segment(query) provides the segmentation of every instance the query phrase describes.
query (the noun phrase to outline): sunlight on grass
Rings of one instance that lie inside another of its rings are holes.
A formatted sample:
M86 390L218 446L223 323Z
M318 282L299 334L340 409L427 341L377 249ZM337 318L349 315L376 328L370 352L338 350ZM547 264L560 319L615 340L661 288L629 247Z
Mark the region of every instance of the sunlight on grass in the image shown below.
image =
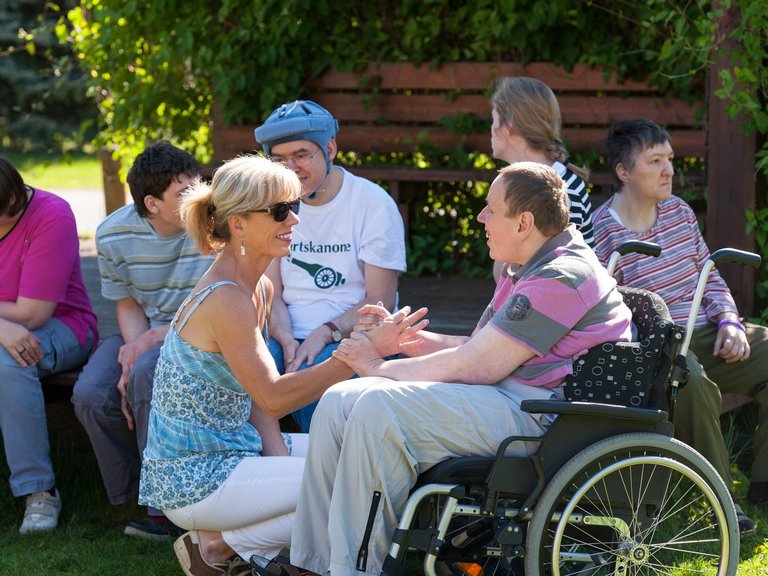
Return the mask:
M79 189L83 190L102 189L102 174L101 163L98 155L75 154L66 156L58 155L10 153L4 154L14 165L18 169L26 183L32 186L46 190L69 189Z
M768 539L763 544L758 546L752 551L753 555L747 558L742 554L743 559L737 570L737 576L764 576L768 571Z

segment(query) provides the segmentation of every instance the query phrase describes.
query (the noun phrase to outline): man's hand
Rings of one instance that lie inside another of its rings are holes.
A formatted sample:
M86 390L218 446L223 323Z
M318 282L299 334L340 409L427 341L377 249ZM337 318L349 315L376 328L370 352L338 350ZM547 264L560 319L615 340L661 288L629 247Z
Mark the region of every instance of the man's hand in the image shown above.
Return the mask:
M411 308L407 305L391 315L383 307L376 305L365 305L358 310L359 319L355 326L355 332L364 332L368 339L372 341L377 351L382 358L417 348L421 342L418 332L428 326L429 320L423 317L428 313L428 308L422 308L411 314Z
M286 343L280 342L283 353L283 363L287 372L287 367L292 364L295 358L300 345L298 341L291 337L286 340Z
M121 366L122 370L121 376L118 382L117 387L121 395L121 410L126 419L129 430L134 430L134 420L128 400L128 389L130 372L140 356L149 350L155 343L150 331L146 331L130 342L126 343L120 347L118 355L118 362Z
M327 326L321 325L313 330L298 347L293 357L290 362L284 352L285 368L286 372L290 372L297 371L302 363L306 361L307 366L312 366L317 356L330 342L330 331Z
M732 363L745 360L750 357L751 349L745 332L731 324L723 324L718 330L714 346L713 355L724 359L726 363Z
M389 312L380 300L376 305L370 304L363 305L357 312L358 317L354 326L353 331L366 332L375 328L382 323L384 319L390 316Z
M118 361L122 368L122 377L126 379L134 365L142 354L148 350L151 346L146 346L141 337L122 345L119 350L118 357Z
M121 396L121 411L126 419L129 430L134 430L135 426L133 415L127 399L127 394L128 378L122 375L119 381L118 380L117 388Z
M384 362L383 358L379 354L373 342L368 338L366 333L357 332L353 332L350 337L342 340L339 346L333 353L333 357L344 362L361 377L368 375Z
M0 332L0 344L5 348L18 364L22 368L37 364L42 358L42 351L39 346L39 340L24 326L15 322L3 320Z

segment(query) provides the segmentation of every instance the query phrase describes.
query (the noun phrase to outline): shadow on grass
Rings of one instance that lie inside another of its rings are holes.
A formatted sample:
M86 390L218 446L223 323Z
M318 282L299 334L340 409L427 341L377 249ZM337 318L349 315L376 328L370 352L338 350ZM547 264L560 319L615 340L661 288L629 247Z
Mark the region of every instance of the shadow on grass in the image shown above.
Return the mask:
M3 451L0 460L0 502L0 573L4 576L30 575L93 576L106 574L118 576L181 574L170 542L154 542L123 536L123 529L127 522L144 516L146 509L135 504L112 506L107 500L98 469L88 438L74 415L73 409L67 398L59 398L47 405L52 457L63 504L59 527L52 533L22 536L18 532L24 509L24 498L13 498L8 485L9 473Z
M2 450L0 451L0 576L34 575L57 576L129 576L182 574L169 542L152 542L123 536L123 528L128 521L142 517L146 509L135 504L112 507L106 497L96 462L87 437L74 415L66 390L46 392L50 402L47 406L53 461L57 476L57 483L63 499L63 509L58 530L51 533L26 536L17 534L23 513L24 501L11 495L7 480L9 473ZM738 576L763 576L768 573L768 512L767 508L751 505L746 499L747 477L734 467L736 482L735 491L739 502L757 523L756 531L742 539ZM732 427L724 420L725 435L748 436L753 425L749 415L735 414ZM735 446L741 458L739 463L744 466L749 454ZM419 566L414 557L408 567L418 574Z

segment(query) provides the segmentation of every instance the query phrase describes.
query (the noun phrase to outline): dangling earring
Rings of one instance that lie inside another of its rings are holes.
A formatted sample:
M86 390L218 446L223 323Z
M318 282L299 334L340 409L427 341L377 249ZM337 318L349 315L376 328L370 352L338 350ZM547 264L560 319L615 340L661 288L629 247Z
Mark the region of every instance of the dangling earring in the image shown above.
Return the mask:
M243 238L242 236L240 239L240 255L245 257L246 251Z

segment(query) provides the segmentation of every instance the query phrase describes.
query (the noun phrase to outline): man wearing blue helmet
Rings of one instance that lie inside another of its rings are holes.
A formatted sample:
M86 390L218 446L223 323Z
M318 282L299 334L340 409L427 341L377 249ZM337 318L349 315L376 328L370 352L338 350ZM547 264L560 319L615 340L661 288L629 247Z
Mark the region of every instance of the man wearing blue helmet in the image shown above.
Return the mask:
M312 101L297 100L278 107L255 132L256 140L273 160L284 163L296 172L304 189L300 223L294 227L290 256L274 261L267 272L274 285L275 297L271 314L270 333L279 346L270 346L279 368L283 359L285 372L299 370L328 358L342 338L349 335L356 321L358 308L364 304L381 302L390 310L395 306L398 273L406 270L403 222L395 202L382 188L372 182L354 175L333 163L337 153L336 136L339 124L326 109ZM303 432L307 432L316 402L292 414Z

